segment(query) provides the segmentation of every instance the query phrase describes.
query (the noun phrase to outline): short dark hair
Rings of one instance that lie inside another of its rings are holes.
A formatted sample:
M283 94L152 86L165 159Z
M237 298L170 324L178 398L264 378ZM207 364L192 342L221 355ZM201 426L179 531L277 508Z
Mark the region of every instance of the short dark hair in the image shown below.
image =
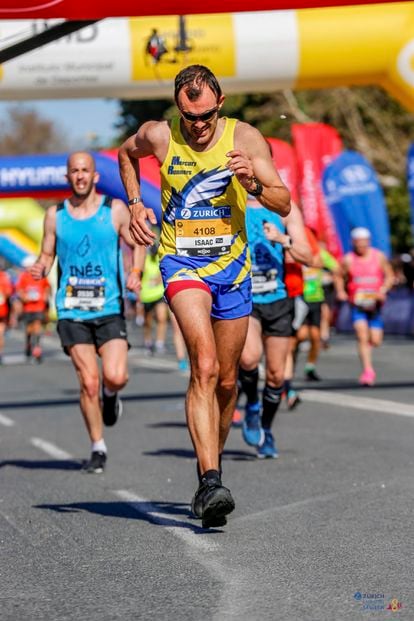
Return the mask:
M175 85L174 96L176 103L178 100L178 96L181 90L184 89L190 101L196 101L201 95L203 85L204 86L208 86L219 99L222 94L221 88L217 79L210 69L202 65L190 65L179 72L175 79Z

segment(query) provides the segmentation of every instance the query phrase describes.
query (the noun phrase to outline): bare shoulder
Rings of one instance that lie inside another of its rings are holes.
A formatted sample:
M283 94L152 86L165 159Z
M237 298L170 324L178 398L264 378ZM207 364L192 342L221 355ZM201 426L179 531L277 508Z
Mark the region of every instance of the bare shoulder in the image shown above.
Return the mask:
M385 253L379 250L377 250L378 254L378 256L380 260L383 264L388 264L389 262L388 258Z
M112 201L112 207L113 213L126 213L128 214L129 212L128 208L126 204L123 200L115 198L113 198Z
M241 121L237 121L235 129L234 140L236 149L251 149L253 145L256 148L262 146L266 146L266 142L261 132L249 124Z
M56 220L56 216L58 208L58 204L55 204L50 206L46 209L45 216L45 221L53 222Z
M286 225L299 223L303 225L304 226L302 213L297 204L293 201L291 201L291 209L288 215L282 218L283 221Z
M121 225L129 222L129 210L125 202L120 199L114 198L111 205L112 215L112 220L117 230L118 230Z
M152 121L152 120L144 123L138 130L137 134L138 138L144 139L154 146L157 146L164 141L169 139L170 132L169 125L167 121Z

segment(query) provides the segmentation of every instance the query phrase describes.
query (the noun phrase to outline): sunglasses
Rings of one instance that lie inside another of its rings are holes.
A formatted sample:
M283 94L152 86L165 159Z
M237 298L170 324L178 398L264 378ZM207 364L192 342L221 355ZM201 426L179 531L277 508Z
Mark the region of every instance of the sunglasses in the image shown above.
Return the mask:
M186 112L180 109L180 112L184 119L190 122L194 123L198 121L204 122L208 121L218 112L219 108L218 105L212 109L205 112L199 115Z

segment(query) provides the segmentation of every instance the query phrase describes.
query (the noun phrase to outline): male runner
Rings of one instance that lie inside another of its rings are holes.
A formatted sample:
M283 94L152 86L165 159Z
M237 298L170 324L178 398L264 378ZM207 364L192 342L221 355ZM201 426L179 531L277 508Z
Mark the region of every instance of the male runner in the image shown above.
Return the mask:
M364 386L370 386L375 383L376 375L372 362L372 347L377 347L381 345L383 337L383 320L381 314L381 309L386 298L387 292L393 287L394 277L391 265L383 253L371 246L371 235L369 230L364 227L357 227L350 232L354 250L345 255L342 261L342 274L339 279L338 294L338 299L342 301L350 300L351 308L351 317L358 344L358 351L362 368L362 372L359 378L359 383ZM347 284L345 290L345 279Z
M304 293L303 298L308 307L308 311L303 324L298 331L297 336L298 343L309 339L310 343L310 348L307 357L307 361L305 365L305 378L309 381L320 381L321 379L316 370L316 366L320 352L321 342L321 327L322 305L325 299L323 285L323 280L324 268L331 272L335 287L340 269L339 263L336 260L329 252L318 243L312 231L307 228L308 240L314 239L312 243L313 259L312 265L303 267L304 283Z
M1 365L3 360L4 340L5 332L9 321L10 305L10 301L13 291L13 286L10 278L6 271L0 270L0 363Z
M58 331L64 351L70 356L79 379L80 387L80 406L92 446L91 457L84 468L88 473L103 473L107 456L107 450L103 435L102 420L108 426L114 425L122 412L122 405L117 393L127 384L127 336L122 304L123 294L123 282L122 260L120 252L120 236L128 244L134 247L134 264L127 281L127 288L139 291L145 249L134 245L129 232L129 215L125 204L120 200L97 194L96 187L99 177L92 154L84 152L75 152L69 156L67 164L67 177L72 193L69 199L48 209L45 218L41 253L31 271L34 277L39 279L49 272L56 255L58 259L59 279L56 300L58 319ZM102 363L102 411L99 396L99 371L96 353L100 356Z
M294 300L288 297L284 280L284 255L288 252L292 259L304 264L310 263L312 259L311 250L307 241L302 215L298 207L293 204L289 215L283 218L274 213L270 213L260 205L249 203L246 216L248 238L252 254L253 294L253 311L250 318L246 342L241 356L239 378L241 387L247 398L246 411L242 429L243 438L247 444L257 447L257 458L275 458L279 456L271 429L284 389L284 379L286 360L289 349L289 340L293 333L292 323L294 315ZM259 372L258 366L264 351L266 363L266 376L262 399L262 413L260 407L258 390Z
M25 323L25 352L27 360L40 363L42 359L42 351L40 343L43 327L46 317L47 306L51 288L48 280L45 276L39 279L35 279L28 268L20 274L16 284L16 293L22 304L23 315L23 319Z
M156 353L161 354L165 353L165 345L167 332L168 318L168 307L164 298L164 288L161 275L157 253L158 245L154 245L149 250L146 256L142 278L140 300L144 306L144 344L147 354L151 354ZM155 319L156 331L155 344L153 340L153 319Z
M237 369L246 334L251 306L250 264L244 219L247 192L256 196L261 204L284 216L290 212L290 196L273 165L266 141L258 131L249 125L233 119L218 117L225 99L218 81L209 69L200 65L192 65L182 70L175 78L175 99L180 115L171 121L151 121L143 124L135 135L128 139L119 151L120 169L131 207L131 231L138 244L151 245L155 239L146 219L155 224L155 214L142 204L136 170L136 159L154 154L160 162L163 216L160 249L161 268L167 300L178 321L186 342L191 366L191 376L186 402L187 421L198 462L199 486L192 503L193 513L202 518L204 526L223 525L226 520L225 516L234 509L234 501L229 490L222 486L220 460L231 422L236 396Z

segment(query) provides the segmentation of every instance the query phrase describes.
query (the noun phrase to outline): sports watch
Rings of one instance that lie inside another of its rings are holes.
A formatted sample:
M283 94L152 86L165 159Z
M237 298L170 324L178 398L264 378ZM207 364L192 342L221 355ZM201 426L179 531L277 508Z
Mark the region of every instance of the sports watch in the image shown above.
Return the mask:
M252 181L254 181L256 185L256 188L253 190L249 190L248 193L253 196L260 196L263 192L263 186L259 180L255 177L253 175Z

